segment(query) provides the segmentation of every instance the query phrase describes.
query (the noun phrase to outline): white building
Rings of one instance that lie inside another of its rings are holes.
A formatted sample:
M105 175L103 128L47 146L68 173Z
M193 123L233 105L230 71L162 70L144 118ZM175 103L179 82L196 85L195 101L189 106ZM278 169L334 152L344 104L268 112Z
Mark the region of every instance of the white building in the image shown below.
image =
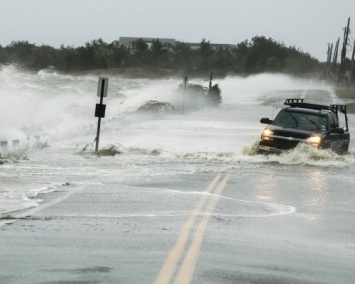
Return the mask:
M164 47L175 46L176 43L183 43L189 46L190 46L191 49L196 50L200 48L200 43L190 43L178 41L172 38L156 38L136 37L120 37L119 39L120 45L126 46L128 48L134 49L135 47L135 42L140 39L141 39L145 42L146 42L150 47L154 40L158 40L162 43ZM229 49L235 47L235 45L231 44L216 44L210 43L211 48L215 50L216 50L220 48L225 48Z

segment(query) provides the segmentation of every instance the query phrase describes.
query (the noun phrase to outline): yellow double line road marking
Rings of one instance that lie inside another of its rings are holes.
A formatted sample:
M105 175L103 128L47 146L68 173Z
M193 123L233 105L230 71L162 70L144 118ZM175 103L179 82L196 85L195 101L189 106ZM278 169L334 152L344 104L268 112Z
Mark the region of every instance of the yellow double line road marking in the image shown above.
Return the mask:
M306 96L309 88L307 86L307 88L303 90L301 95L301 99L305 99ZM313 81L313 79L310 79L309 84L310 85Z
M214 198L209 201L207 205L206 204L210 196L207 194L203 195L196 205L192 213L188 219L178 239L169 254L154 284L165 284L172 283L177 264L182 256L184 249L191 234L198 217L201 213L203 216L195 232L194 237L178 272L175 278L174 283L178 284L183 283L190 283L197 261L206 228L212 212L219 201L219 197L222 193L228 181L228 176L221 173L219 173L212 181L207 188L205 192L211 194L215 189ZM219 186L217 188L218 182L220 182ZM205 207L204 211L201 210Z

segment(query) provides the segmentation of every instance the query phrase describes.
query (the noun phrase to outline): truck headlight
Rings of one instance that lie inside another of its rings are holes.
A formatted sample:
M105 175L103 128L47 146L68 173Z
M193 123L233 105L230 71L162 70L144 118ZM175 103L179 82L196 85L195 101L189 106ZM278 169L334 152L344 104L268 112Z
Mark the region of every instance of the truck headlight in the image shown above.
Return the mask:
M268 136L273 135L273 132L269 129L264 129L262 136L262 139L268 141L274 140L270 137Z
M264 135L268 135L268 136L273 134L273 132L269 129L264 129L263 134Z
M315 147L319 147L319 146L321 142L321 137L319 136L312 136L308 138L307 141L309 143L313 146Z

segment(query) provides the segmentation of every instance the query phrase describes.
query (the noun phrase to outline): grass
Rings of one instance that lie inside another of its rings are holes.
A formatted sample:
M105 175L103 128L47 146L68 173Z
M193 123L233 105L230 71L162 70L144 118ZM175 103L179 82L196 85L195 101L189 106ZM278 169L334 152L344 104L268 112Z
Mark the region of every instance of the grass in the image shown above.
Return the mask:
M342 99L354 99L355 101L355 88L351 88L347 89L336 89L335 91L337 96ZM347 108L349 113L355 113L355 103L350 103Z
M98 151L98 155L101 156L115 156L117 154L122 154L122 151L117 148L116 146L112 145L109 146Z
M355 88L351 88L347 89L337 89L335 90L336 94L339 98L348 99L355 99Z

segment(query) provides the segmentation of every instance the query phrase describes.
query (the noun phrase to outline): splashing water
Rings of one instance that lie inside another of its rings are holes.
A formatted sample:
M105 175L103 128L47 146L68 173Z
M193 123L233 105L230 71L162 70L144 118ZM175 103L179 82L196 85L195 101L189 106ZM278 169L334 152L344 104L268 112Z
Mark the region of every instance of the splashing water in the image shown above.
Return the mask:
M110 145L123 145L125 150L117 156L103 157L104 161L73 154L76 148L81 149L96 138L95 128L97 120L94 115L98 77L92 75L78 76L70 76L46 70L35 73L22 71L12 66L2 66L0 72L0 141L19 139L23 148L27 147L27 137L39 135L53 147L38 152L30 152L29 161L22 161L17 164L10 162L0 165L0 210L6 211L35 206L36 202L31 198L37 194L64 183L69 179L71 185L92 179L97 175L120 176L124 172L131 179L149 179L152 175L178 173L214 172L239 166L273 163L284 165L344 166L354 163L354 155L339 156L327 151L299 147L285 154L265 156L256 154L258 139L263 128L259 123L260 117L271 115L272 110L270 106L262 105L262 101L276 90L278 95L287 96L289 90L300 90L306 87L328 91L329 87L318 84L309 86L308 82L277 74L262 74L245 78L236 76L214 80L221 88L222 104L215 108L205 108L184 113L168 113L158 119L147 116L133 120L131 115L144 103L151 100L173 104L181 103L182 98L174 93L183 79L154 80L138 79L124 79L117 76L109 76L109 93L104 102L107 106L100 142L103 149ZM195 84L208 85L208 80L196 79ZM109 160L112 164L111 168L106 164Z
M257 148L259 141L254 141L251 145L244 148L242 153L247 156L254 157L257 162L276 162L281 164L296 165L303 165L328 166L343 166L355 163L355 157L353 153L350 153L346 155L339 155L327 149L318 149L309 145L305 143L300 143L296 148L278 155L274 154L265 155L261 154L257 155L258 148Z

